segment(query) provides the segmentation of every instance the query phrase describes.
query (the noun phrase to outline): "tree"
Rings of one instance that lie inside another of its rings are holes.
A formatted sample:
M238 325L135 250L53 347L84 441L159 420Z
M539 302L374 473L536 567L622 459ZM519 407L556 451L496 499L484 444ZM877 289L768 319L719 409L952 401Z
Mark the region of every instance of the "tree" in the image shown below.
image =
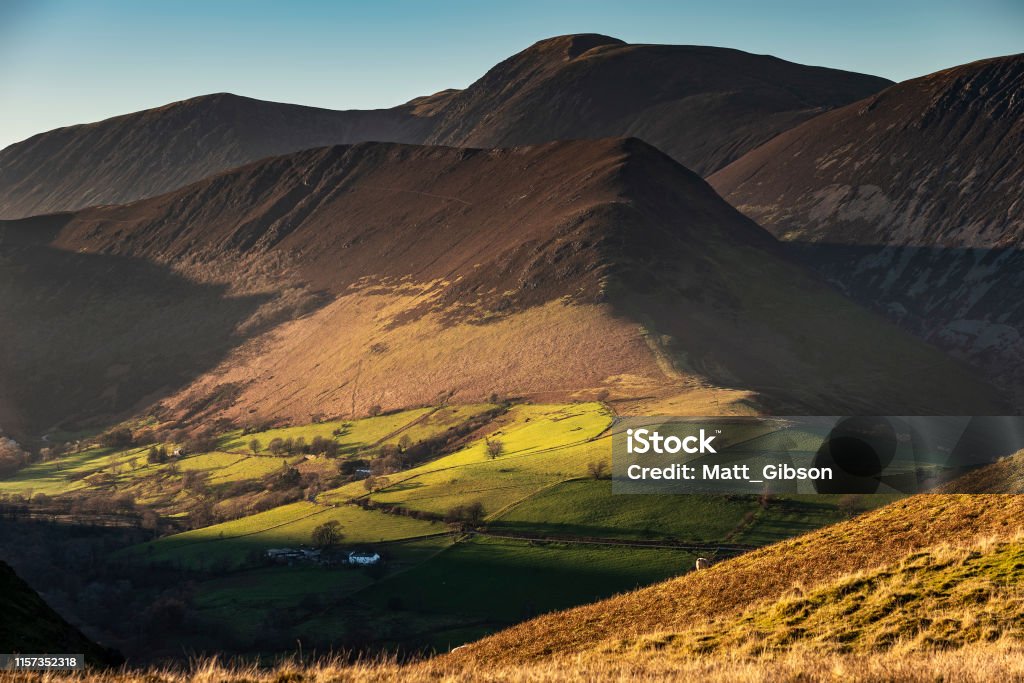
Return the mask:
M401 437L398 444L399 448L403 453L409 449L413 443L411 437L407 434Z
M160 464L168 462L168 455L166 447L160 446L161 447L153 446L149 450L147 456L147 462L150 464Z
M301 481L301 473L294 467L284 467L283 470L271 487L273 490L282 490L296 487L300 485Z
M185 452L189 454L195 454L208 453L216 450L218 443L218 438L212 431L202 431L194 434L183 443Z
M251 451L254 455L258 453L262 448L262 444L260 440L254 437L249 443L249 447Z
M483 523L486 513L482 502L476 502L466 506L461 505L450 508L444 518L444 522L456 525L460 527L476 527Z
M465 507L465 521L470 525L475 527L482 524L486 515L484 505L480 502L475 502Z
M327 548L335 546L342 540L343 536L341 529L341 524L336 520L330 520L315 527L312 533L312 544L321 548Z
M387 488L390 484L389 478L382 476L369 476L364 481L364 486L366 490L372 493Z
M130 429L126 428L116 428L103 433L99 438L100 445L106 448L119 449L130 447L133 442L133 435Z
M607 460L601 460L597 461L593 461L588 464L588 472L593 479L598 480L606 478L609 473L609 466Z
M495 459L503 453L504 449L504 445L500 440L485 438L486 455L491 459Z
M270 441L268 448L273 455L277 456L281 455L284 451L284 440L280 438L276 438Z
M368 412L369 416L374 417L380 415L382 411L382 406L375 404L369 407Z
M846 494L839 499L837 503L839 510L849 517L853 517L863 511L864 507L861 497L855 494Z

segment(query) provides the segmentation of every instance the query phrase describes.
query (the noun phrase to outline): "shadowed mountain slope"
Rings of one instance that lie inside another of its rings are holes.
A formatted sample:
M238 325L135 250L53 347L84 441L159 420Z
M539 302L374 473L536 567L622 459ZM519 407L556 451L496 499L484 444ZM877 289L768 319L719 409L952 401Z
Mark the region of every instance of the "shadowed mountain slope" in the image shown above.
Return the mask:
M117 664L120 658L117 654L94 643L47 605L45 601L4 562L0 562L0 649L5 653L32 654L84 654L89 665L98 666Z
M902 83L862 101L828 113L784 133L714 175L709 181L735 206L782 239L794 241L803 260L852 297L882 311L914 333L983 368L994 379L1019 392L1024 384L1024 304L1019 294L1024 284L1024 206L1020 191L1024 177L1024 56L1016 55L972 63Z
M499 150L478 150L375 143L317 149L257 162L154 199L53 217L0 224L11 252L6 270L11 326L16 359L37 358L37 365L7 361L4 388L37 425L76 413L55 397L72 396L79 411L140 407L141 397L166 398L165 408L193 417L206 410L245 420L254 414L304 420L315 414L360 414L376 404L386 409L450 398L473 401L495 392L538 399L590 397L604 390L623 400L726 388L752 392L753 409L974 414L999 409L995 392L938 353L849 302L787 259L772 238L721 200L705 182L651 146L637 140L598 140ZM61 383L40 382L25 368L42 367L58 378L96 377L63 394ZM70 306L80 312L66 332L38 304ZM60 259L95 264L108 285L102 290ZM169 301L163 277L194 293ZM41 283L32 252L51 265ZM112 344L109 333L123 328L125 345ZM146 332L129 345L131 325ZM132 269L153 270L153 277L141 277ZM143 382L137 368L154 369ZM161 371L167 357L181 362Z

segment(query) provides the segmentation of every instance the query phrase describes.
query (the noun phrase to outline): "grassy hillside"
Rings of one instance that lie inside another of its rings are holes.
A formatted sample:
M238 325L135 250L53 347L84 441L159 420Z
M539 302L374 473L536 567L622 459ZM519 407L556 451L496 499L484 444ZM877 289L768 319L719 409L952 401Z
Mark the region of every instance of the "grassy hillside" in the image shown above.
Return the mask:
M765 601L777 601L798 585L804 592L832 583L853 572L878 570L911 553L921 552L954 538L968 543L983 533L997 539L1012 540L1024 525L1024 500L1016 496L980 495L925 495L902 500L856 518L740 556L705 570L619 597L530 621L467 647L457 655L479 661L522 662L555 655L568 655L658 633L689 629L693 624L734 615Z
M653 634L619 644L617 652L625 655L631 648L656 650L685 657L701 654L728 656L760 656L800 646L835 652L870 652L894 646L918 649L944 649L1004 639L1024 640L1024 603L1018 587L1024 576L1024 542L1018 537L1012 541L998 542L982 539L939 546L903 556L881 568L855 573L806 591L797 588L779 600L758 605L741 613L684 631Z
M398 540L444 534L448 528L440 523L364 510L354 506L337 507L307 502L298 502L236 520L174 535L133 549L134 556L153 562L165 561L197 569L216 567L220 569L231 568L247 561L253 553L281 547L313 547L312 534L315 527L329 521L337 521L341 526L345 544L385 543Z
M150 464L145 447L116 451L94 448L24 469L12 481L0 482L0 491L25 495L44 490L53 496L135 497L137 507L155 510L171 521L185 522L210 501L244 492L213 505L213 511L236 509L243 515L158 539L114 553L110 560L146 572L163 572L189 585L189 605L199 623L214 624L238 651L267 651L298 638L314 644L385 644L414 650L425 647L443 651L534 617L632 590L690 572L698 553L719 559L846 519L853 509L837 496L791 497L615 496L608 480L591 478L587 465L611 459L608 429L615 417L606 404L593 402L569 404L515 404L503 412L489 403L417 409L365 419L292 426L248 433L235 430L219 435L216 450ZM375 572L301 564L273 567L263 556L268 548L313 546L313 529L329 520L340 523L343 549L372 546L386 557L385 567ZM362 478L324 492L316 482L354 462L366 468L402 442L415 445L467 427L474 429L432 458L388 474L370 492ZM267 449L274 439L311 439L329 438L339 445L337 458L273 455ZM299 498L256 513L242 508L274 495L287 468L297 468L305 488ZM454 508L481 503L485 517L471 524L446 523ZM883 503L884 497L859 499L862 510ZM255 437L261 444L254 455L249 442Z

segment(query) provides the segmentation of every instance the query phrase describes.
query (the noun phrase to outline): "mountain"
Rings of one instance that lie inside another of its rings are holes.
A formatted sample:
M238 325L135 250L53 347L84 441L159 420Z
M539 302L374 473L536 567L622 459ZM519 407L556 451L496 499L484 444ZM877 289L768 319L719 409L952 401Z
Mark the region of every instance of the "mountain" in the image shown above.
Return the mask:
M1024 208L1019 189L1024 182L1024 54L972 63L899 84L859 102L825 114L784 133L713 175L709 180L728 201L776 235L797 245L805 260L850 296L877 308L914 333L985 369L989 375L1018 390L1024 385L1024 305L1017 294L1024 285Z
M417 116L413 104L385 110L337 111L257 100L219 92L93 123L66 127L43 133L0 150L0 217L11 218L83 208L90 205L122 203L167 192L215 173L265 157L326 145L378 139L414 143L425 136L429 119Z
M426 143L489 147L531 144L561 139L634 136L649 142L698 174L707 175L781 132L824 111L870 95L892 83L879 77L790 63L778 58L715 47L629 44L604 35L582 34L545 39L495 66L464 91L452 95Z
M161 196L129 204L0 223L0 318L9 332L0 350L3 396L35 428L147 410L154 404L185 420L224 415L243 422L256 416L307 420L318 415L350 415L441 400L473 401L498 393L537 400L591 398L604 392L623 402L683 395L711 398L718 411L925 413L973 414L1002 409L997 392L936 352L848 301L787 257L773 238L718 197L704 181L650 145L634 139L606 139L497 150L483 150L373 143L315 149L256 162Z
M1020 248L1024 242L1024 208L1016 191L1024 181L1024 54L972 63L895 85L866 99L822 115L775 138L714 175L710 181L725 198L776 235L787 239L857 245L875 244L983 248Z
M206 176L266 157L327 145L379 141L467 146L509 146L583 137L636 136L647 140L700 173L713 171L770 137L822 111L857 100L888 85L884 79L823 68L810 67L727 49L685 46L629 45L605 36L577 35L544 40L498 65L464 91L446 90L388 110L336 111L262 101L223 93L191 99L99 122L53 130L0 150L0 218L10 218L79 209L89 205L124 203L174 190Z
M117 654L94 643L47 605L44 600L5 563L0 560L0 649L5 653L34 654L84 654L89 664L96 666L117 664L120 658Z

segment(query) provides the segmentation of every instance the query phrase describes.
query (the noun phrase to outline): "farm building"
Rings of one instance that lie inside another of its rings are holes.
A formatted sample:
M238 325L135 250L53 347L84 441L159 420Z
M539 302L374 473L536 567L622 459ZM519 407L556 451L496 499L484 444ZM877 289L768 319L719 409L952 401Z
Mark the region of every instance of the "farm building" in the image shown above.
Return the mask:
M321 550L286 548L266 549L265 554L266 558L275 562L290 564L296 562L318 562L320 558Z
M357 565L373 565L378 564L381 560L381 556L376 552L350 552L348 558L350 564Z

